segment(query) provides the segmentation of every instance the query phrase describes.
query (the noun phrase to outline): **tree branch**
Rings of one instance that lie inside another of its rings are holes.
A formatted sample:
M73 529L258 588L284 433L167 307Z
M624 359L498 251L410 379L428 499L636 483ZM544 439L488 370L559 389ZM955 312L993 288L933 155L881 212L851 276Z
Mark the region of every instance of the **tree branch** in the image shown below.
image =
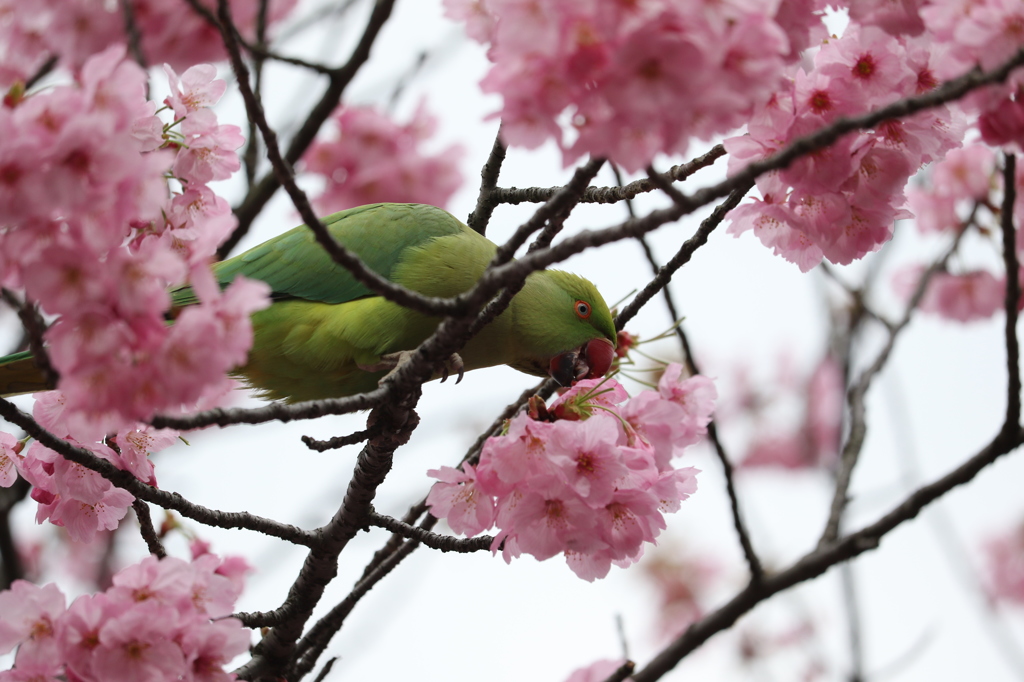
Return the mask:
M633 676L634 682L652 682L660 678L713 635L732 626L736 620L770 597L797 584L808 581L821 575L830 567L876 548L884 536L903 523L914 518L927 506L954 488L970 481L983 469L1024 443L1024 431L1012 432L1002 431L980 451L954 470L937 480L916 490L901 503L873 524L810 552L783 571L769 575L758 585L750 584L727 603L694 623L680 636L665 648L645 667Z
M97 472L114 485L127 491L137 498L180 513L184 516L206 525L230 529L237 528L252 530L299 545L310 546L315 540L315 535L299 528L244 512L228 512L210 509L190 502L179 494L158 489L144 483L136 478L129 472L118 468L85 449L75 446L44 429L38 423L7 400L0 398L0 416L23 429L30 436L70 461Z
M1016 330L1018 318L1018 307L1021 296L1016 240L1016 231L1013 221L1013 211L1016 198L1016 156L1006 153L1003 172L1004 197L1001 209L1001 226L1003 245L1003 256L1006 275L1006 290L1004 306L1006 316L1005 331L1005 343L1007 355L1007 372L1008 380L1006 416L1004 422L1004 431L1013 432L1019 428L1021 413L1021 381L1019 363L1019 343Z
M461 538L433 533L418 527L407 524L392 517L380 514L375 511L371 511L369 517L370 524L384 529L408 539L412 539L430 548L444 552L471 553L489 550L494 538L486 535L469 538Z
M494 209L499 202L492 199L495 190L502 165L506 155L506 148L501 139L501 126L500 124L489 156L481 170L481 183L476 205L474 210L467 219L467 225L472 229L480 234L485 235L487 226Z
M846 441L842 448L830 512L825 528L819 542L819 547L831 542L839 535L842 516L849 500L848 494L853 472L858 460L867 432L865 397L875 376L883 369L891 354L897 339L909 323L927 288L929 281L946 263L958 247L963 232L959 232L948 250L923 273L908 303L903 316L899 322L888 328L888 339L872 364L862 372L856 383L850 387L847 396L850 412L850 426Z

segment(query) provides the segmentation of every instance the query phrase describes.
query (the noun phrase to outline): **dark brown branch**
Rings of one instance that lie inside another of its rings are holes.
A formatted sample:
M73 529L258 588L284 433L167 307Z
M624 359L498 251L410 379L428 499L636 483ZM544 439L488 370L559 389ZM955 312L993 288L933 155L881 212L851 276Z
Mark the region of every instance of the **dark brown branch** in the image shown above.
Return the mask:
M149 509L146 503L140 499L136 499L132 505L134 511L140 527L140 532L147 545L149 552L153 555L161 559L167 556L166 552L159 538L153 525Z
M370 524L384 529L408 539L414 540L430 548L444 552L471 553L489 550L494 538L490 536L480 536L469 538L461 538L433 533L424 529L404 523L397 519L371 511L369 518Z
M486 440L500 432L506 420L516 415L527 403L530 397L538 395L545 399L553 392L555 383L552 379L545 379L534 387L525 390L518 399L509 404L487 429L482 432L460 461L460 465L466 462L475 464ZM365 568L361 579L365 579L383 562L402 546L404 537L394 533L381 549L376 552ZM428 510L425 497L410 508L402 518L403 524L412 525ZM434 517L430 517L419 527L429 529L438 520ZM430 526L426 525L429 520Z
M282 676L292 666L297 642L304 626L322 597L327 584L337 575L338 557L353 537L360 531L368 527L374 498L377 490L391 469L395 450L406 443L419 421L414 409L421 393L415 386L399 398L372 411L369 420L381 429L381 433L370 440L359 454L353 475L340 507L328 524L317 531L318 542L313 546L289 591L279 623L268 632L256 647L252 659L236 672L244 679Z
M399 549L382 562L365 578L360 581L347 596L314 625L298 644L297 650L300 656L294 667L293 679L297 679L309 672L315 664L317 659L329 643L331 638L341 627L344 621L358 602L378 583L392 571L395 567L418 547L419 543L414 540L406 540Z
M1001 226L1003 246L1003 256L1007 283L1004 306L1006 316L1005 329L1005 341L1007 356L1007 373L1008 379L1007 406L1003 430L1013 432L1019 428L1021 413L1021 381L1019 363L1019 343L1016 330L1018 317L1018 307L1021 296L1016 240L1016 231L1013 221L1013 211L1016 199L1016 157L1012 154L1006 154L1003 171L1004 195L1001 211Z
M884 536L903 523L916 517L924 508L956 487L970 481L987 466L1024 443L1024 432L1018 431L1011 433L1003 430L983 449L954 470L937 480L916 490L900 504L873 524L812 551L783 571L766 576L762 583L749 585L726 604L703 617L665 648L645 667L633 676L634 682L652 682L659 679L678 664L681 660L715 634L729 628L743 615L775 594L821 575L831 567L877 547Z
M338 437L334 437L328 440L318 440L306 435L301 437L302 442L309 448L319 452L323 452L332 449L337 449L364 441L376 434L373 429L365 429L345 436Z
M502 165L506 155L506 148L501 139L501 126L500 124L488 158L481 170L481 183L476 205L473 211L467 219L467 225L481 235L485 235L487 226L494 209L499 202L492 199L495 190Z
M184 516L206 525L230 529L239 528L255 531L299 545L310 546L316 537L307 531L269 519L242 512L228 512L206 508L188 501L179 494L161 490L145 484L129 473L98 457L89 451L70 444L44 429L34 420L7 400L0 398L0 416L23 429L30 436L70 461L97 472L114 485L127 491L137 498L180 513Z

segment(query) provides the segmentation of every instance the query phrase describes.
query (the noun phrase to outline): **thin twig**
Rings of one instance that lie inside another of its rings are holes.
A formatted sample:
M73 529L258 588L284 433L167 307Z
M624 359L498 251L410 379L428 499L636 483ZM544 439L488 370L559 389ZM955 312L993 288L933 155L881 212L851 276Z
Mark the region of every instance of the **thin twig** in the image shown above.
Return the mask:
M580 203L591 203L608 204L631 200L640 194L655 191L659 187L648 178L643 178L627 184L613 187L590 187L581 196ZM500 188L496 187L489 192L487 201L495 205L502 204L539 203L549 200L561 187ZM666 182L682 181L700 169L710 166L718 159L726 154L723 145L716 145L711 150L687 163L674 166L660 176Z
M709 236L721 223L727 213L738 204L754 184L750 183L736 187L727 199L720 204L701 224L693 236L685 242L678 252L662 267L654 278L623 309L616 318L616 328L620 330L660 291L664 289L676 271L689 261L696 249L706 243ZM638 231L638 237L650 230ZM634 221L639 223L642 219Z
M25 91L29 90L53 70L59 62L59 55L53 54L47 58L37 70L25 83Z
M494 209L499 202L492 199L493 191L496 187L502 165L506 155L506 148L501 139L502 128L500 122L492 148L487 160L481 170L481 183L476 205L473 211L467 219L467 225L481 235L485 235L487 226Z
M870 366L866 368L848 390L847 397L850 425L846 440L842 448L828 520L819 542L819 548L831 542L839 535L842 516L849 501L849 488L867 433L866 395L878 373L884 368L902 331L906 328L924 295L931 278L943 267L958 247L963 232L959 232L948 250L923 273L907 305L901 320L889 328L887 340Z
M331 72L328 87L293 137L283 158L289 167L297 163L313 141L323 124L337 107L348 85L369 58L371 49L382 28L390 16L395 0L377 0L361 37L347 62ZM218 256L224 259L250 228L253 221L280 186L278 172L275 168L252 187L243 201L234 211L239 223L233 233L218 250Z
M402 522L395 518L372 511L369 517L369 523L406 538L413 539L430 548L444 552L471 553L489 550L494 538L490 536L480 536L469 538L462 538L437 534Z
M96 472L116 486L125 490L137 498L180 513L184 516L206 525L231 529L239 528L255 531L299 545L308 546L314 542L315 535L299 528L244 512L228 512L210 509L190 502L178 494L157 489L140 481L129 472L118 468L88 451L64 441L40 426L36 421L5 399L0 398L0 417L20 427L29 435L46 447L58 453L66 459Z
M345 436L338 437L334 437L328 440L318 440L306 435L301 436L302 442L309 448L315 451L322 452L332 449L337 449L364 441L375 435L374 429L364 429Z

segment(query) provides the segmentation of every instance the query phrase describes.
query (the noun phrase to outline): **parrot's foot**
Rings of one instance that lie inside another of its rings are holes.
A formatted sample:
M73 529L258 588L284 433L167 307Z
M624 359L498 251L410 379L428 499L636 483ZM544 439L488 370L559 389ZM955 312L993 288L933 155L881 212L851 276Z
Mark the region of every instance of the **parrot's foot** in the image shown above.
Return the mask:
M382 383L394 374L401 365L409 361L415 351L398 351L398 352L382 355L377 363L370 365L358 364L359 369L369 372L377 372L385 370L390 370L378 383ZM446 381L452 371L458 374L456 384L462 381L465 371L463 361L458 353L452 353L444 362L442 366L442 373L441 382Z
M452 353L446 360L442 368L442 376L440 382L444 383L449 376L450 372L454 371L457 375L456 384L460 383L464 376L465 370L463 361L461 357L458 353Z

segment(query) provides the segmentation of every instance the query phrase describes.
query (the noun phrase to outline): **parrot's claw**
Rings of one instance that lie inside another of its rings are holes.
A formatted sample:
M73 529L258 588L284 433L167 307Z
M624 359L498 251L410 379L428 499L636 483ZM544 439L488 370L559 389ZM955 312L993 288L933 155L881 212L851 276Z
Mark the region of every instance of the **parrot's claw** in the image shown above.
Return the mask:
M369 372L377 372L385 370L389 370L387 374L379 380L380 385L395 373L400 366L409 360L415 351L399 351L380 356L380 360L376 363L369 365L358 364L359 369ZM441 369L441 382L445 381L453 370L457 375L456 384L460 383L463 378L465 371L464 363L458 353L452 353L445 361Z
M460 383L464 377L465 369L463 361L458 353L452 353L442 366L441 383L445 382L453 369L457 374L456 384Z

